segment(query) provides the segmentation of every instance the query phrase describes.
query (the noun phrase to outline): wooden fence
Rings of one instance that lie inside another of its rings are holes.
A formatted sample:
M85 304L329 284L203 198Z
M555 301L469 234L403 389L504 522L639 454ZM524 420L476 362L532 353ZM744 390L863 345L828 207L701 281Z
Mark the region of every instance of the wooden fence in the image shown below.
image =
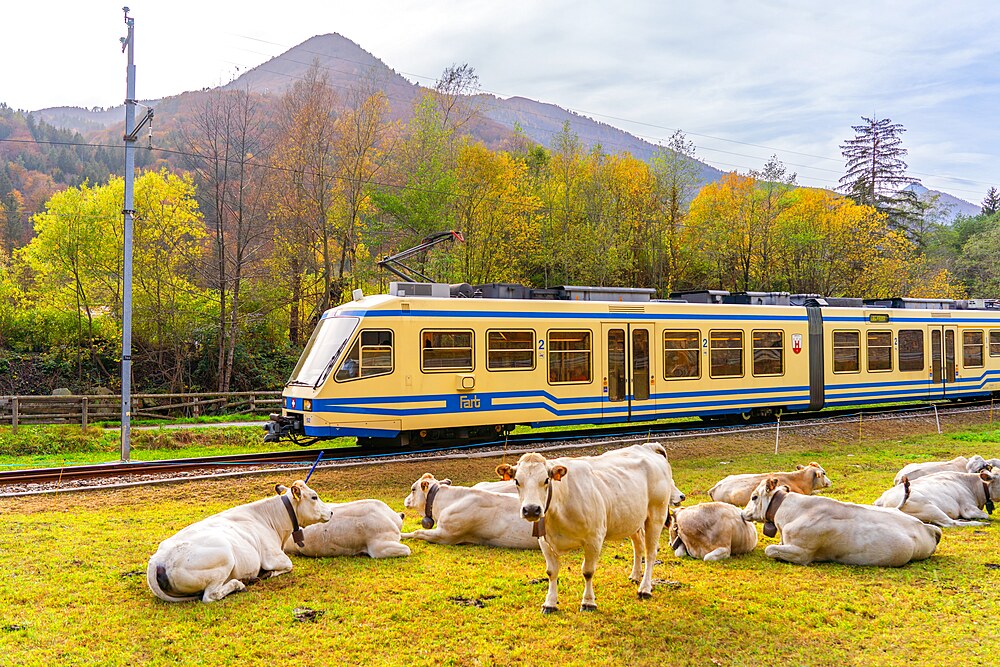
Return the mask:
M210 415L253 415L281 411L281 391L163 394L132 394L131 399L131 419L164 419ZM0 425L9 423L15 433L19 424L80 424L84 430L91 423L99 421L121 421L121 395L76 395L46 396L35 396L0 396Z

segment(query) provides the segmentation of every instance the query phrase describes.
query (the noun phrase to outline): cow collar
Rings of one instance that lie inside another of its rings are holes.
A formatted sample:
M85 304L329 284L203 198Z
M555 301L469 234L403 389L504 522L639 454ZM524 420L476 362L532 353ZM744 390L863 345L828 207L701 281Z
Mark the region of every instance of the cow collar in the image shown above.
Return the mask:
M304 541L303 532L299 525L295 511L291 502L287 495L282 494L280 497L284 507L292 523L293 530L292 537L295 543L300 547L304 547Z
M552 496L552 491L553 483L550 478L547 488L547 494L545 506L543 510L542 516L538 521L533 524L532 531L532 537L540 538L545 536L545 527L544 523L545 519L545 515L548 511Z
M994 502L991 496L989 483L984 481L983 483L982 481L985 499L985 508L988 514L992 514L995 508Z
M773 495L765 512L763 532L766 537L774 537L777 533L777 527L774 522L776 514L787 494L783 488L779 488Z
M421 519L421 524L424 529L429 529L433 528L435 524L435 520L433 516L433 503L441 485L440 483L435 483L429 487L426 495L425 508L425 516Z

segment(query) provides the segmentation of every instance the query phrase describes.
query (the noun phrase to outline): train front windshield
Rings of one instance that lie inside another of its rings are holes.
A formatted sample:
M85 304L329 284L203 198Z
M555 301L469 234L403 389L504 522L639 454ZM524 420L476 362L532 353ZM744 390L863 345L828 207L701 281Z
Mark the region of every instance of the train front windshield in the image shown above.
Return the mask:
M360 318L348 317L328 317L321 320L306 346L288 382L289 385L298 385L317 386L329 373L336 364L348 341L358 325Z

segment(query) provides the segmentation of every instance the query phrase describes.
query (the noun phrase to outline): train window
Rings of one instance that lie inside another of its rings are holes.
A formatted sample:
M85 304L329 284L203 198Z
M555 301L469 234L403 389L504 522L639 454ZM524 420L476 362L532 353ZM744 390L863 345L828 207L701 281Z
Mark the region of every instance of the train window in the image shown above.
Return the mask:
M347 381L362 378L388 374L393 371L393 332L389 330L362 330L358 338L344 359L334 378L338 381Z
M1000 356L1000 331L993 330L995 331L990 331L989 346L990 344L989 355L992 357Z
M967 368L974 367L983 367L984 363L984 335L982 331L963 331L963 366Z
M925 367L924 364L924 332L921 330L900 330L898 335L899 357L899 371L923 371Z
M438 371L473 370L473 332L469 330L446 331L434 330L424 330L421 335L422 339L421 348L421 370L426 371Z
M892 331L869 331L867 334L867 363L869 372L878 371L892 371Z
M754 376L782 375L784 371L783 364L783 331L753 331L753 372Z
M664 365L664 379L693 378L700 378L700 343L701 335L699 331L665 331L663 335Z
M560 383L591 382L591 357L592 351L591 332L586 330L577 331L549 330L548 335L549 383Z
M743 331L710 331L710 377L739 377L743 375Z
M325 380L337 362L348 341L354 332L360 320L354 317L323 317L311 336L289 380L289 384L317 386Z
M518 370L529 370L535 367L534 339L535 335L533 330L520 330L506 331L492 330L487 332L487 369L493 371Z
M835 331L833 337L833 369L835 373L860 372L860 335L858 331Z

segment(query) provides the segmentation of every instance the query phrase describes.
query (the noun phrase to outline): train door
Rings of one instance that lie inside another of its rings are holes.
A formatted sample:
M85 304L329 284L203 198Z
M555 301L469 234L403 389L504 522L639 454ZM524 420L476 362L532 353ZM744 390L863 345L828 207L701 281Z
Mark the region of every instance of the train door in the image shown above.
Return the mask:
M653 325L617 324L604 323L602 327L604 373L602 385L603 397L602 410L605 421L631 421L651 418L655 413L654 379L652 349Z
M931 355L931 369L930 378L931 382L930 393L930 398L948 396L949 385L956 383L957 378L956 361L956 347L957 329L953 326L931 326L930 331Z

